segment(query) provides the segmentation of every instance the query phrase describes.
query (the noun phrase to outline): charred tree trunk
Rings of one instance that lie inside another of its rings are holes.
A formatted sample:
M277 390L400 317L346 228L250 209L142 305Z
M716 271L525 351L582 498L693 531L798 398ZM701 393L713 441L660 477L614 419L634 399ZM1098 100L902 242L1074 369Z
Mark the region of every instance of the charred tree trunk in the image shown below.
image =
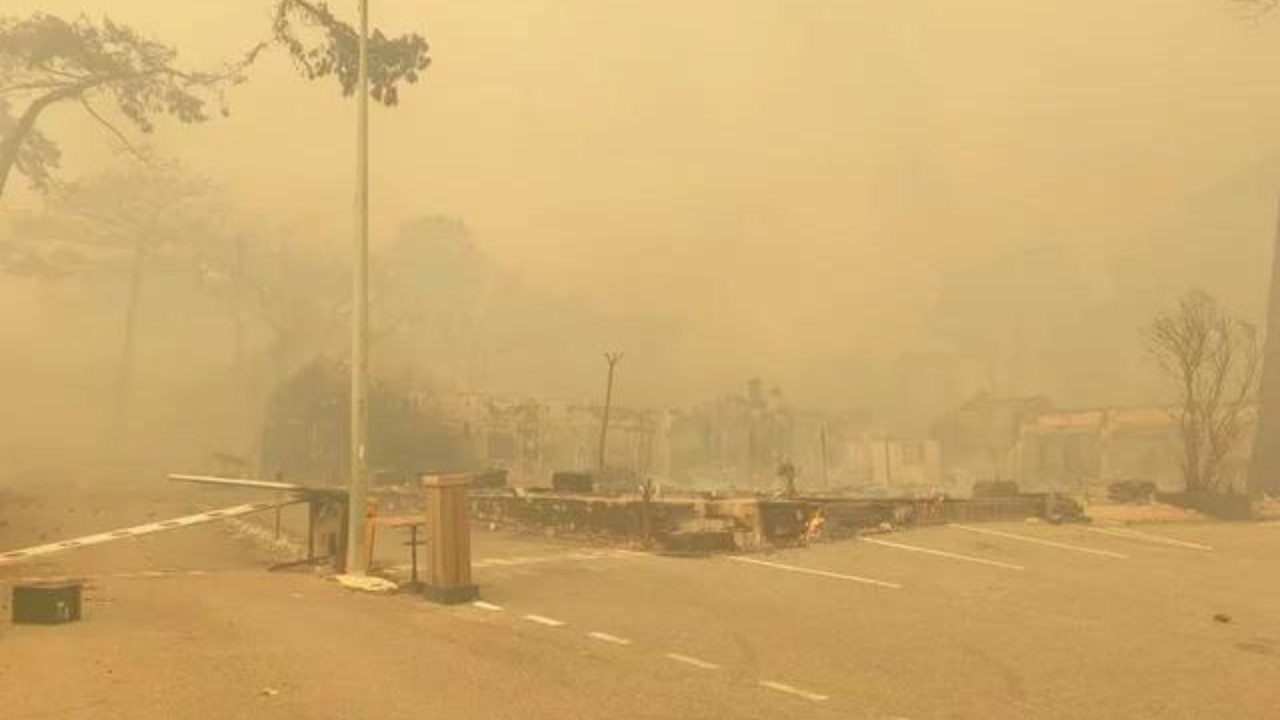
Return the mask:
M245 291L243 245L243 238L238 237L235 241L234 256L234 265L232 285L232 310L233 332L232 362L234 381L238 384L243 383L245 378L244 365L244 344L245 324L243 307Z
M30 135L43 111L53 104L77 97L89 89L106 82L106 78L97 78L79 82L65 86L41 96L32 101L19 118L10 136L0 138L0 199L4 196L7 181L14 167L18 165L23 145Z
M118 419L123 420L130 398L136 349L137 321L139 302L143 279L143 270L146 252L142 246L135 250L127 293L124 321L124 329L120 361L116 383L116 403Z
M19 119L12 133L8 136L0 139L0 197L3 197L7 181L13 168L18 164L21 148L43 110L58 99L51 94L38 99L31 104Z
M1250 493L1280 493L1280 216L1278 216L1269 292L1268 309L1264 327L1265 332L1262 373L1258 412L1248 474L1248 489Z

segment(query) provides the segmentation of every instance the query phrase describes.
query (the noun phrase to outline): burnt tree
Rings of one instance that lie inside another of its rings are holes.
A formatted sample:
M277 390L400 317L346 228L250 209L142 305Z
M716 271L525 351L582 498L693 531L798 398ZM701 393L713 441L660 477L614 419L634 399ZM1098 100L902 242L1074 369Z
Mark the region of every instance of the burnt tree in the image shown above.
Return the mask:
M1178 423L1182 448L1180 463L1187 491L1227 492L1232 490L1231 479L1224 472L1225 460L1242 438L1246 413L1250 412L1256 395L1261 364L1261 357L1255 329L1251 324L1226 313L1212 297L1201 291L1191 291L1182 296L1173 309L1159 312L1143 333L1147 351L1161 370L1174 397L1174 416Z
M0 145L0 197L15 168L37 189L47 189L61 158L58 146L37 127L45 112L58 105L75 105L128 150L137 153L120 126L120 119L142 133L152 132L156 117L167 116L188 124L207 121L212 112L227 113L223 89L244 79L243 71L257 51L237 63L212 71L196 71L179 66L175 48L147 38L132 28L105 18L99 24L82 17L70 22L41 12L26 18L0 18Z
M357 34L353 26L337 17L325 3L302 0L272 0L273 18L269 39L251 46L241 57L214 70L196 70L182 67L175 47L146 37L131 27L104 17L99 23L82 16L70 21L42 12L24 18L0 16L0 198L15 169L37 190L46 190L53 181L62 156L57 144L39 129L47 110L64 105L78 107L128 152L141 157L125 130L150 134L157 119L167 117L186 123L200 123L230 112L224 91L246 79L248 69L265 49L282 47L306 80L336 77L345 96L354 94L358 69ZM430 62L427 41L414 32L392 38L375 29L369 43L370 96L387 107L398 104L400 86L416 82Z

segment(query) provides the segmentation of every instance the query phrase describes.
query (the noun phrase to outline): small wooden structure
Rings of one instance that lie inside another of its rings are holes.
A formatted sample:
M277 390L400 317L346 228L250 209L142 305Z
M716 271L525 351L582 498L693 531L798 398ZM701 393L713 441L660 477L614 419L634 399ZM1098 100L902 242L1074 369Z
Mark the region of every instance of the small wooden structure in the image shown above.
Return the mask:
M429 535L427 546L429 560L427 564L427 580L423 587L423 594L427 599L444 604L454 604L475 600L478 596L478 587L471 582L470 534L468 522L470 477L465 474L427 475L423 480L426 497L426 525Z
M419 529L426 525L426 516L375 516L369 519L370 542L368 543L370 556L369 565L373 565L373 554L379 528L409 530L409 538L405 544L410 547L411 567L410 585L416 589L419 585L419 574L418 547L425 544L419 537Z

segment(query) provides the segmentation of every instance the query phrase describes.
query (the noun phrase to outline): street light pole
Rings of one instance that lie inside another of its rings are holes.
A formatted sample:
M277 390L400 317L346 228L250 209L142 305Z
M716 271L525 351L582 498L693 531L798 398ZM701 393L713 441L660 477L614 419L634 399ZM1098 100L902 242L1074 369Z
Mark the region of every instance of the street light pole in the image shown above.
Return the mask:
M346 573L361 575L367 572L365 503L367 479L366 460L368 425L368 238L369 216L368 130L368 105L369 87L368 64L368 0L358 0L359 12L357 107L356 237L353 270L350 448Z

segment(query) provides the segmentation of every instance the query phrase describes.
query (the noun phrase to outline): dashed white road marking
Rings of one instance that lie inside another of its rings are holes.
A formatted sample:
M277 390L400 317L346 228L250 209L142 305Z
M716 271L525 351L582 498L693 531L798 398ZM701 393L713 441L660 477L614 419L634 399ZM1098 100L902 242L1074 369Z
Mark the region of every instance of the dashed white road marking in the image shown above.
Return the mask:
M502 610L501 606L491 603L477 600L472 603L472 606L480 609L492 612L497 612Z
M719 665L698 658L676 653L667 653L665 657L673 661L681 663L706 670L712 670L719 669Z
M828 700L829 696L811 692L797 688L787 684L771 681L761 680L759 686L780 692L797 696L815 702L820 702Z
M1130 529L1089 527L1090 531L1106 535L1137 540L1144 540L1148 542L1203 551L1213 551L1212 546L1183 541Z
M561 627L567 624L565 622L555 619L539 615L529 614L522 617L526 620L538 624L550 627Z
M785 571L812 575L861 583L891 589L902 589L900 584L865 577L797 566L740 556L728 556L729 560Z
M633 644L631 640L613 635L608 633L595 631L588 633L588 637L604 642L624 646Z
M1128 556L1120 553L1059 542L1035 537L976 527L960 524L950 524L949 526L957 529L1040 545L1054 548L1118 559L1128 559Z
M1024 566L1009 563L928 548L871 538L862 538L865 542L886 547L898 549L963 561L1011 570L1020 571L1026 570Z

